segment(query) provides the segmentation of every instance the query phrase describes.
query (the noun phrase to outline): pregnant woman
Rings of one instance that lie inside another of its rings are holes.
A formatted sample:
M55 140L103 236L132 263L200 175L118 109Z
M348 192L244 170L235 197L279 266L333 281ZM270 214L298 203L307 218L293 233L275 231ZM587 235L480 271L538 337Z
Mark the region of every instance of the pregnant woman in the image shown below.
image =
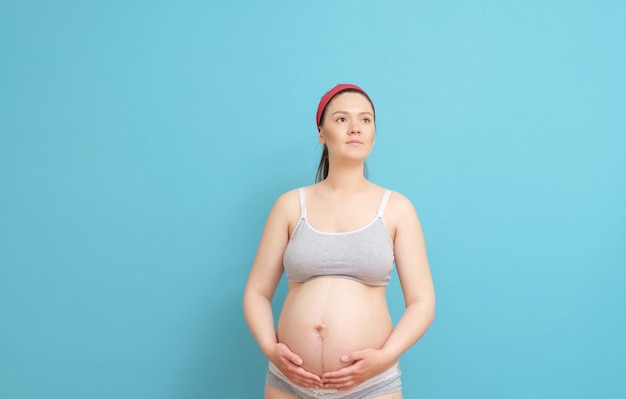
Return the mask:
M244 293L244 315L252 333L269 362L265 385L265 399L321 398L332 399L379 399L402 398L398 358L424 334L434 318L435 296L420 223L412 204L406 197L371 183L365 176L365 162L375 143L375 110L370 97L359 86L342 84L333 88L322 97L317 110L318 140L324 146L315 184L287 192L278 198L268 217ZM407 308L397 324L393 326L386 301L386 288L395 262ZM270 302L283 272L287 275L288 289L276 330Z

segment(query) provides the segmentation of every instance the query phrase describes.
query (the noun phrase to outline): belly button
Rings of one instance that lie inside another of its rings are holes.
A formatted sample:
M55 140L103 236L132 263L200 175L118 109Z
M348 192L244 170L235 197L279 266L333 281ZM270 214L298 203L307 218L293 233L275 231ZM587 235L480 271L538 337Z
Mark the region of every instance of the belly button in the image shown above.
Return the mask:
M324 323L319 323L315 325L314 328L317 334L322 338L324 337L324 333L326 329L326 327Z

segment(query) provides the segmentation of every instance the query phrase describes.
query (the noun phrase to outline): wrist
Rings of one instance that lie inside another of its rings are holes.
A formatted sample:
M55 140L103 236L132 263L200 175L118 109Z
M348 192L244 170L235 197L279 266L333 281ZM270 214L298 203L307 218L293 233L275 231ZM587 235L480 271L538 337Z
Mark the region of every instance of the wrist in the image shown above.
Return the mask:
M398 360L399 356L399 354L394 351L390 348L386 347L384 347L379 350L381 355L385 362L389 364L394 363Z
M265 356L270 360L275 350L275 346L279 343L275 341L269 341L259 345L261 350Z

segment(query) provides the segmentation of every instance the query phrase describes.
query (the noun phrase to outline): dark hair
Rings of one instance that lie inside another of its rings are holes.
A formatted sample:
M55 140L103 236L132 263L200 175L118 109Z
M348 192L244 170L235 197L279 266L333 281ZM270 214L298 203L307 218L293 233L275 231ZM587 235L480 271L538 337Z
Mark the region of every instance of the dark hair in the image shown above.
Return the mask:
M326 179L328 175L329 169L328 147L324 144L319 164L317 170L316 174L315 183L320 182ZM334 96L343 93L358 93L364 96L369 102L374 110L374 106L371 100L368 95L361 91L356 89L349 88L341 91ZM326 110L328 106L332 101L332 98L327 104L321 114L320 121L319 125L322 126L324 119ZM364 174L367 179L367 166L365 163ZM375 118L375 110L374 112L374 120Z

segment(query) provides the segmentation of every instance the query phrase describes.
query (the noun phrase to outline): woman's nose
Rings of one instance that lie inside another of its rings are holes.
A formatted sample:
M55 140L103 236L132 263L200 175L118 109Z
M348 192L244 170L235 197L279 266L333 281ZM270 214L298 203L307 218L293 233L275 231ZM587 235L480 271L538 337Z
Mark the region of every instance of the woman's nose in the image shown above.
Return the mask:
M360 127L357 122L352 122L349 127L349 134L360 134Z

